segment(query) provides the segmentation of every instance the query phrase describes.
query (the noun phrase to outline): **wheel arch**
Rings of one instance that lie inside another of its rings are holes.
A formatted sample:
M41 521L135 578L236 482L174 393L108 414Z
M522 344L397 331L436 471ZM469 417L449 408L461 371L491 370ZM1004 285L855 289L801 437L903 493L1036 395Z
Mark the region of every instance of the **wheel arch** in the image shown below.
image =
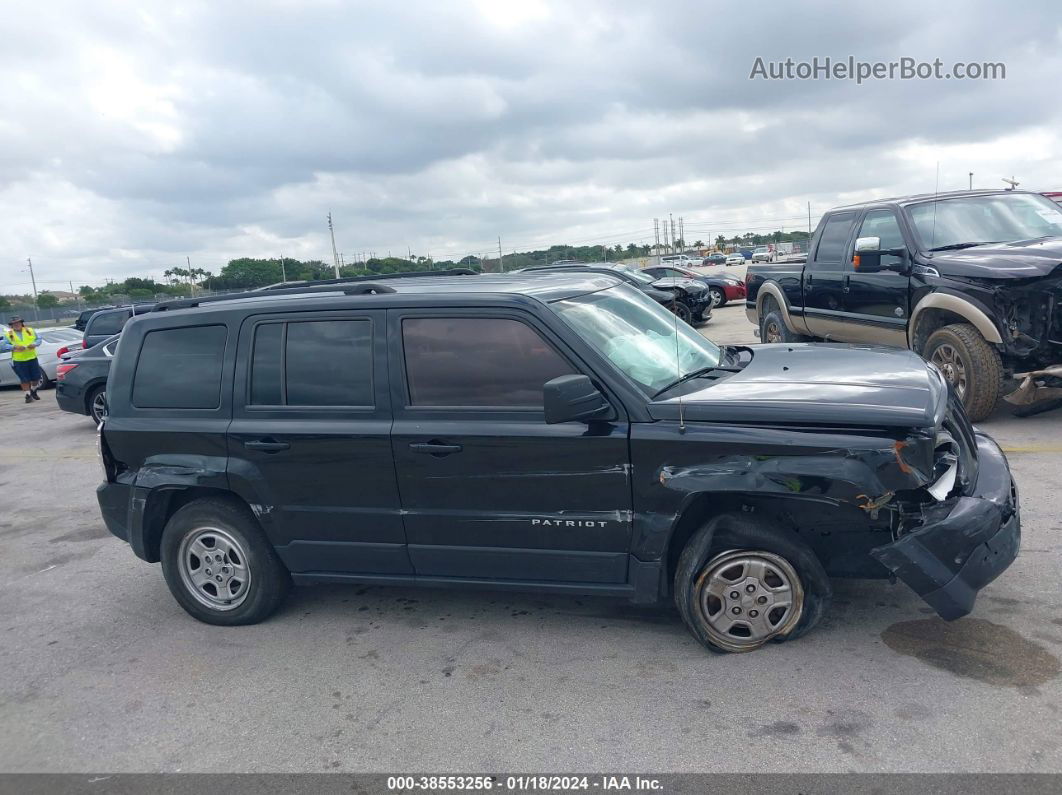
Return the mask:
M185 486L173 485L154 488L144 498L141 533L145 560L157 563L160 559L161 538L166 525L176 512L184 506L201 499L221 499L245 509L257 522L257 518L246 501L232 492L221 488L202 486Z
M764 306L767 302L768 298L773 299L779 308L783 321L791 333L803 335L807 335L807 328L800 328L795 325L789 311L789 306L782 289L775 281L763 281L758 290L756 300L756 309L757 325L761 321L764 313Z
M935 292L926 296L916 305L908 325L908 346L917 353L932 333L941 327L954 323L967 323L973 325L986 341L993 344L1001 345L1003 341L999 331L987 313L966 298L942 292Z

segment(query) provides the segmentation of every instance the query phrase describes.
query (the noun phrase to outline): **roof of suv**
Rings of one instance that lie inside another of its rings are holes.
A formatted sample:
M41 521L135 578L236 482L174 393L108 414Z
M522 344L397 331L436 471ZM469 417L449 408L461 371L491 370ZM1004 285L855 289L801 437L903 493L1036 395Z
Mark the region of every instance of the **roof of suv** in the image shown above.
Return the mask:
M186 299L160 303L155 311L185 310L198 307L220 309L232 306L245 306L252 301L255 306L292 306L292 301L302 302L315 299L345 297L355 298L361 303L366 301L379 302L385 307L397 295L437 296L474 295L503 295L531 297L546 302L582 295L615 286L619 280L605 275L571 272L532 274L513 273L466 276L427 276L416 278L389 278L385 276L371 280L353 280L318 284L310 283L291 289L254 291L199 299Z

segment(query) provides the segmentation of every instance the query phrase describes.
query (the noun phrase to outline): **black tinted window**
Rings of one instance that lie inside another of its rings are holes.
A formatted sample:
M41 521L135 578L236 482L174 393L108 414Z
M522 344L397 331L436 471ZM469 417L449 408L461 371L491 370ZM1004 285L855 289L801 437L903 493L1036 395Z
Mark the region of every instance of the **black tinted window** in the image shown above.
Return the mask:
M227 331L225 326L216 325L154 331L146 334L140 354L133 385L133 405L140 408L217 408L220 404L220 386Z
M843 260L845 248L854 219L854 212L833 214L827 221L821 235L816 252L815 260L821 262L839 262Z
M536 331L520 321L498 318L410 318L403 321L403 340L411 404L423 406L476 406L541 408L543 387L548 380L575 372Z
M288 323L287 330L285 377L288 405L315 406L370 406L374 404L372 389L371 324L369 320L334 320Z
M895 215L890 210L876 210L867 213L861 225L857 238L866 237L879 237L881 249L886 250L905 247L902 233Z
M90 318L87 333L94 336L99 335L111 336L121 331L131 314L130 310L120 310L122 311L101 312L94 315Z
M262 324L256 328L253 345L251 372L251 403L259 405L279 405L283 404L282 391L282 338L284 325L280 323Z
M255 333L251 367L251 403L257 405L320 406L366 407L374 405L372 370L372 324L368 319L351 320L301 321L286 323L271 323L258 326Z

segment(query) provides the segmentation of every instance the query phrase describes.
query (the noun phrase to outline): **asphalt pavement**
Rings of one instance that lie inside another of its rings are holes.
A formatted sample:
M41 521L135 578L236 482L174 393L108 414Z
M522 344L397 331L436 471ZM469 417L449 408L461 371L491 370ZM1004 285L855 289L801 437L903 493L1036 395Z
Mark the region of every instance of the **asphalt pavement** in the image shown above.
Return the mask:
M572 771L826 772L830 771L1061 772L1062 648L1062 410L1022 420L1001 413L981 425L1007 450L1020 489L1024 526L1022 554L1013 566L983 592L971 617L946 625L901 583L838 581L832 612L805 638L743 655L710 655L689 636L672 608L648 609L603 599L399 588L318 586L298 589L275 617L262 625L229 629L206 626L189 618L170 597L158 566L141 562L103 527L96 505L95 431L87 418L58 411L51 392L27 407L16 390L0 392L0 771L419 771L423 772ZM703 333L722 342L755 342L741 305L720 308Z

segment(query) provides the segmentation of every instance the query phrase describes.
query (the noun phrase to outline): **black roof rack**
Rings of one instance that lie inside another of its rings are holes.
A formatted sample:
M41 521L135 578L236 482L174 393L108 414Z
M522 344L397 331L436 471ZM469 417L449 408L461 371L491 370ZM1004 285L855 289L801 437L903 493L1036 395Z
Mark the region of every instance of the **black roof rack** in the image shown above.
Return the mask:
M335 285L351 283L372 282L391 279L442 276L480 275L476 271L466 268L452 268L443 270L399 272L387 274L377 274L361 276L316 280L305 280L281 282L271 285L255 288L254 292L263 292L302 286Z
M236 293L171 300L158 303L152 311L161 311L191 308L210 303L286 295L321 294L333 294L358 295L395 293L396 289L380 281L403 278L437 276L478 275L470 269L458 268L438 271L423 271L308 281L285 282Z

